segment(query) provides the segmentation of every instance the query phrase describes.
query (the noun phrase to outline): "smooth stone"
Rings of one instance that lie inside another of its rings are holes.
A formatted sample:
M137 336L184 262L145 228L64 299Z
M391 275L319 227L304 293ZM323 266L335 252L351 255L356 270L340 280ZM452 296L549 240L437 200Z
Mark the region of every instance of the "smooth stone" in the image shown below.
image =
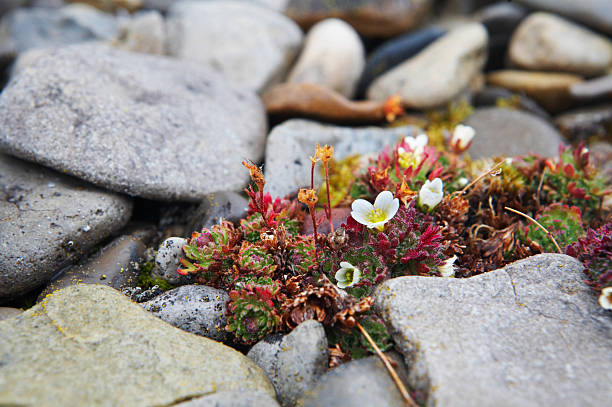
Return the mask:
M228 294L223 290L201 285L186 285L168 291L144 303L144 308L166 322L180 329L218 341L224 341L228 335L225 326L227 325L226 304L230 299Z
M212 194L206 197L195 210L193 214L189 217L185 231L185 236L191 236L192 232L199 232L204 228L210 228L218 223L222 220L226 220L235 224L239 223L241 219L245 218L248 210L248 200L243 195L236 192L227 191Z
M27 3L27 0L3 0L0 4L0 16L1 16L14 9L22 7Z
M282 13L285 9L289 0L241 0L239 1L250 2L257 5L267 7L271 9ZM155 9L165 13L176 0L143 0L143 8L148 9ZM205 0L208 1L219 1L217 0ZM204 0L198 0L201 1L206 1Z
M290 333L281 338L275 336L269 341L265 339L254 345L247 355L252 360L263 369L274 385L279 402L283 406L294 406L297 400L308 390L312 388L327 370L329 357L328 343L323 325L316 320L307 320L300 324Z
M575 84L570 87L570 94L574 99L582 101L596 100L601 99L612 98L612 74L589 80Z
M42 301L46 295L63 288L80 283L87 284L102 284L121 291L126 288L132 288L138 285L139 270L137 264L143 259L146 248L146 241L136 235L124 235L115 239L103 248L95 255L82 264L70 268L48 284L38 297L37 302Z
M570 94L570 87L583 81L580 76L563 73L535 72L529 71L505 70L490 73L486 76L488 84L505 88L518 93L523 93L530 98L534 100L541 106L549 112L556 113L565 109L571 105L572 101Z
M488 107L497 106L500 100L510 101L514 98L518 98L518 108L540 117L546 120L550 120L550 115L533 100L521 94L518 94L504 88L490 86L472 94L471 104L472 103L474 107Z
M18 53L31 49L61 46L89 41L104 40L109 40L115 37L118 33L117 21L114 17L85 4L72 4L57 8L18 8L3 18L0 29L0 43L10 40L15 44Z
M414 57L402 63L378 78L368 88L367 95L368 99L383 101L397 93L401 96L403 105L418 109L428 109L445 105L467 88L472 80L479 74L485 63L488 38L485 28L480 23L471 23L450 31L444 36L434 42Z
M508 157L513 157L533 152L546 157L553 157L557 155L559 143L563 143L563 139L557 130L547 121L541 118L522 111L508 108L478 108L464 123L474 128L476 132L476 136L468 152L472 159L504 155Z
M15 317L16 316L23 314L23 310L15 308L9 307L0 307L0 321L3 320Z
M251 391L247 393L239 392L220 392L207 396L201 397L182 403L176 404L175 407L279 407L279 405L275 399L267 394L259 391Z
M486 7L478 12L476 17L486 28L489 36L488 59L484 70L490 70L501 69L505 67L506 57L508 46L513 33L522 21L528 14L525 8L517 4L505 2L507 3L496 3Z
M266 190L273 196L283 196L297 192L299 187L310 187L310 180L311 164L309 157L313 155L316 143L331 145L334 147L334 159L340 160L350 155L357 154L366 154L379 151L386 146L392 146L402 138L406 136L416 136L418 129L412 126L405 126L385 129L374 127L355 128L326 125L306 120L293 119L275 127L268 137L266 147L266 159L264 168L266 180ZM315 186L321 185L322 180L319 171L315 171Z
M364 36L383 37L391 37L405 32L420 24L431 8L433 1L429 0L336 0L332 2L325 0L289 0L285 13L295 21L306 31L313 25L322 20L329 18L338 18L344 20L355 28L357 32Z
M355 124L376 123L385 122L384 103L375 101L352 101L337 93L321 85L305 83L301 84L286 83L272 87L262 95L262 100L269 115L277 119L297 118L308 118L325 122Z
M166 31L164 17L157 11L151 10L138 12L131 17L119 20L119 33L112 43L115 47L125 51L159 55L165 55L166 39Z
M192 63L159 56L130 53L103 46L80 45L47 51L9 83L0 97L0 149L73 175L109 189L151 199L200 201L208 194L220 190L239 190L249 181L249 175L240 162L243 156L258 162L263 156L266 122L265 112L259 98L251 92L234 89L215 73ZM236 112L240 112L240 120L236 120Z
M603 139L607 138L612 140L612 105L595 106L576 110L569 111L555 118L555 124L567 139L573 141L579 141L586 140L591 137Z
M604 74L612 64L612 42L604 37L569 21L555 15L542 12L537 12L532 14L523 21L513 34L508 51L508 56L511 62L517 67L529 70L564 72L590 77Z
M247 358L235 350L212 340L179 330L156 317L114 289L105 286L82 284L60 290L16 318L0 321L0 375L3 381L0 390L0 405L73 406L164 406L177 404L188 399L225 391L240 392L261 391L273 397L274 389L263 372Z
M273 10L246 2L236 1L181 1L173 4L168 11L166 23L168 34L168 53L179 58L191 60L220 72L233 84L239 87L259 92L283 79L301 44L303 34L297 25L288 18Z
M598 141L589 145L589 151L591 152L591 156L597 168L598 168L605 174L612 179L612 143L605 141ZM608 202L609 202L611 194L608 194ZM604 198L604 206L606 200Z
M186 257L182 249L185 244L187 244L187 239L179 237L170 237L162 242L155 257L155 264L151 274L153 277L162 279L173 285L179 285L186 284L190 282L189 276L183 276L177 273L177 269L183 266L179 261Z
M67 0L73 2L77 1L82 3L86 3L98 9L107 13L113 13L122 10L132 12L142 7L143 3L143 0Z
M367 89L372 82L378 77L408 59L416 55L430 44L444 35L446 31L437 27L428 27L418 31L407 33L386 42L374 50L370 55L367 60L357 87L356 97L360 98L364 97Z
M544 10L565 16L576 21L581 22L605 33L612 34L612 11L609 0L583 0L579 1L571 0L516 0L519 2L533 8Z
M19 296L46 283L61 269L71 264L96 245L123 227L131 217L133 203L125 197L97 189L84 182L8 156L0 154L0 239L0 302Z
M410 364L409 385L428 395L427 406L544 406L603 405L612 397L612 390L609 385L612 375L612 320L597 302L597 297L584 282L583 265L574 258L557 254L543 254L516 262L501 269L465 279L416 277L402 277L386 281L375 293L374 309L383 317L392 334L396 347Z
M350 25L340 19L326 19L314 25L309 31L305 39L303 48L296 63L291 70L287 78L287 83L312 83L322 85L339 93L347 98L351 98L355 91L357 83L365 65L365 49L359 36Z
M320 407L368 406L387 407L405 406L406 404L389 373L378 356L372 356L345 363L328 372L322 377L314 388L307 392L303 398L295 405L301 407ZM407 371L401 358L396 352L388 352L384 354L397 364L396 371L400 379L405 383L407 379Z

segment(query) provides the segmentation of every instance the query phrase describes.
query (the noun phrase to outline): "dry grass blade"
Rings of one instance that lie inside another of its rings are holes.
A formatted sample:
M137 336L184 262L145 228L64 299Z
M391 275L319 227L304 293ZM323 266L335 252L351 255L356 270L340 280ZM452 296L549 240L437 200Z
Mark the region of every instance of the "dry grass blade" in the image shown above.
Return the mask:
M377 354L382 361L392 377L402 396L406 402L408 406L413 407L417 407L417 405L412 399L406 388L397 374L386 356L381 351L365 329L357 322L356 325L359 329L366 339L374 349Z
M546 233L546 234L551 240L557 249L560 254L562 254L563 253L561 249L556 240L548 230L533 218L530 216L524 213L514 209L507 207L503 207L507 210L514 213L524 217L531 221L532 222L542 230Z

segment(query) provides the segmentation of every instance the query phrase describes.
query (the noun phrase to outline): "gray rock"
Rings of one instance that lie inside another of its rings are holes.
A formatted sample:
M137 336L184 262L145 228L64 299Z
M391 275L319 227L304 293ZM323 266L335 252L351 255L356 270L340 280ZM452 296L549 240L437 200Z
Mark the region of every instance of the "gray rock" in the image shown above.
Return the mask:
M434 42L414 57L399 65L378 78L371 84L367 92L368 99L383 101L395 94L400 94L403 103L410 107L421 109L433 108L446 104L461 93L480 72L486 61L486 53L488 38L485 28L480 23L471 23L452 30L442 37Z
M110 189L152 199L201 201L207 194L220 190L238 190L247 183L249 175L240 162L243 156L256 161L262 159L266 129L266 117L260 100L253 93L233 89L215 73L191 63L158 56L129 53L103 46L79 45L48 51L11 81L0 97L0 149L74 175ZM240 120L236 120L236 112L240 112Z
M165 54L166 38L165 20L159 12L151 10L152 11L137 12L133 16L119 20L119 32L118 37L113 40L112 45L124 51L163 55Z
M131 215L132 202L124 197L99 190L86 183L10 157L0 154L0 220L0 302L25 293L46 283L61 269L71 264L90 249L125 225Z
M574 0L516 0L519 2L534 8L548 11L565 16L573 20L584 23L608 34L612 34L612 9L608 0L581 0L579 3Z
M219 223L221 219L227 220L235 224L245 217L248 209L248 200L242 195L236 192L228 191L208 195L201 203L190 218L185 229L185 235L189 237L193 231L200 231L204 228L209 228Z
M274 385L279 402L283 406L294 406L296 402L304 393L315 385L319 379L326 371L328 366L329 354L328 346L324 328L318 321L309 320L300 324L290 333L284 337L274 336L266 338L255 345L249 352L247 356L263 369Z
M559 145L563 140L558 131L548 122L537 116L519 110L492 107L477 109L464 123L476 129L476 136L468 152L472 158L480 158L499 155L512 157L533 152L547 157L556 156Z
M607 99L612 98L612 74L575 84L570 87L570 95L575 99L583 102L601 99Z
M3 1L0 5L0 16L1 16L11 10L21 7L23 7L27 1L28 0L3 0Z
M218 392L212 395L201 397L182 403L176 404L176 407L278 407L279 405L275 399L266 393L255 391L253 392L244 393L234 392Z
M605 404L612 396L612 319L597 303L597 297L585 283L581 263L565 255L545 254L518 261L502 269L465 279L451 279L420 277L403 277L386 281L375 293L375 307L390 328L396 345L410 366L409 384L428 395L427 406L568 406Z
M353 154L361 154L376 153L386 146L393 145L403 137L417 135L417 128L411 126L383 129L374 127L356 128L323 125L312 121L295 119L286 122L274 128L268 138L266 148L266 161L264 166L266 179L266 189L273 196L283 196L297 192L298 188L310 186L310 172L311 164L308 157L313 156L316 143L334 145L334 158L341 159ZM315 170L315 185L320 185L321 178Z
M168 11L167 23L168 35L168 53L180 58L192 60L221 72L230 82L240 87L255 91L262 91L268 86L280 82L284 77L301 44L302 33L298 26L285 16L268 8L240 1L211 2L207 1L185 1L173 4Z
M185 257L182 247L187 243L187 239L178 237L170 237L161 243L155 258L155 264L152 273L152 277L160 278L174 285L178 285L187 284L190 280L188 276L183 276L177 273L177 269L182 267L180 260Z
M555 118L555 124L566 138L574 142L586 140L591 137L599 139L612 139L612 104L608 104L569 111Z
M316 407L321 406L330 407L363 406L393 407L406 405L396 386L381 360L376 355L366 358L345 363L330 371L322 377L314 388L306 393L303 399L298 402L296 406L305 407ZM407 374L406 369L400 355L394 352L387 352L387 356L399 365L395 368L401 380L406 384Z
M518 103L518 108L540 117L546 120L550 120L550 115L534 101L528 97L520 93L516 93L504 88L492 86L488 86L479 91L473 93L471 102L474 107L487 107L498 106L500 101L512 101L516 100Z
M298 60L288 75L287 83L313 83L323 85L349 98L353 96L357 83L365 64L365 51L359 36L351 26L339 19L327 19L313 26L308 33L304 42L304 46Z
M241 1L250 2L262 6L264 6L276 11L283 12L285 9L289 0L238 0ZM143 8L148 9L155 9L165 13L176 0L143 0ZM198 0L201 1L218 1L216 0Z
M39 302L47 295L55 291L78 283L107 285L120 291L137 286L139 273L138 264L142 259L146 248L144 239L140 238L136 235L125 235L118 237L85 262L77 266L73 266L48 284L38 297Z
M224 391L241 392L260 391L274 397L274 389L263 372L247 358L235 350L211 340L179 330L155 317L117 291L106 286L85 284L68 287L55 293L17 318L0 321L0 375L2 382L0 389L0 405L73 406L131 406L174 405L188 399Z
M0 321L2 320L11 318L22 314L23 310L15 308L9 307L0 307Z
M58 8L23 8L17 9L10 13L3 19L0 30L0 43L9 39L16 44L16 49L20 53L30 49L60 46L88 41L107 40L114 38L118 33L117 23L114 17L85 4L73 4Z
M228 337L225 328L227 323L226 304L230 299L226 291L206 286L194 285L186 285L168 291L143 304L144 308L171 325L183 330L218 341L223 341Z
M612 63L612 43L608 39L560 17L542 12L533 13L523 21L513 34L508 51L509 60L518 67L531 70L550 71L559 71L588 76L595 76L604 74Z

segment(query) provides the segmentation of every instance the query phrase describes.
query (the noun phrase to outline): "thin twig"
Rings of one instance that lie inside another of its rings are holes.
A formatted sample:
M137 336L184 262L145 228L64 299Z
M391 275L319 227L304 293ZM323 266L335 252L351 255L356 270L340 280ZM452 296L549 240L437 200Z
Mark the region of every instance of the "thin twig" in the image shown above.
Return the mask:
M546 166L542 172L541 176L537 190L536 198L536 202L539 209L540 203L540 194L542 189L544 178L547 169Z
M467 185L461 190L454 193L461 195L465 193L468 189L477 183L482 179L488 175L492 173L501 167L505 162L505 160L497 164L487 171L483 173Z
M360 330L366 339L374 349L377 354L384 364L388 371L392 377L402 396L406 402L408 406L417 407L416 403L412 399L406 388L397 374L391 365L387 357L381 351L365 329L357 322L356 325Z
M530 216L524 213L514 209L507 207L503 207L507 210L522 216L526 218L535 224L542 230L546 233L546 234L552 241L556 247L559 253L563 253L561 249L553 235L543 226L540 223Z

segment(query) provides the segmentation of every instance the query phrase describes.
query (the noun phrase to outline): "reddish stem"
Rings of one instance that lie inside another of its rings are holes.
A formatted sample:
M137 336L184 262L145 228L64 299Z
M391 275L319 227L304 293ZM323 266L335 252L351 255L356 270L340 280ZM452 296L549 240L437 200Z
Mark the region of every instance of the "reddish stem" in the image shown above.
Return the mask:
M327 162L324 162L324 168L326 184L327 200L327 206L324 207L328 220L330 227L330 232L333 233L334 231L331 214L331 208L330 191L329 182L328 167Z

